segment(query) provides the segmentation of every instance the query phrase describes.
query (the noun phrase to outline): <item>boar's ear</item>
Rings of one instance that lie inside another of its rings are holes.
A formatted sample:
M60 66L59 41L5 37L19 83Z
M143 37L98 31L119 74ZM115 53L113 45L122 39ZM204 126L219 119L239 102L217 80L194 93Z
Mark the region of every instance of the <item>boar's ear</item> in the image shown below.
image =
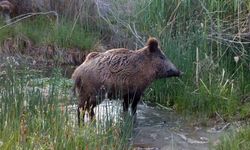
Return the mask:
M154 52L158 50L158 42L156 38L149 38L147 42L147 45L150 52Z

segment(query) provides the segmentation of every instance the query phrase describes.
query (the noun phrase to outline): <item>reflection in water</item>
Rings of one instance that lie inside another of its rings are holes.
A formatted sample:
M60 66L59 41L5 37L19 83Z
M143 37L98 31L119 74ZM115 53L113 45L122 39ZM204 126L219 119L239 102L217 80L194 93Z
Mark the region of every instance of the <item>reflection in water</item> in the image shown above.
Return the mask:
M118 123L117 122L122 119L121 117L122 107L121 103L118 99L118 101L111 101L107 99L105 100L99 105L95 108L95 110L96 118L97 122L107 121L111 122L110 121Z
M109 128L107 127L113 127L116 125L117 125L122 122L123 118L122 117L122 106L120 100L114 101L110 101L109 99L105 99L101 104L96 107L95 108L95 123L97 124L95 124L98 130L98 132L107 132L105 131Z
M113 101L106 99L102 102L102 103L96 106L94 110L95 112L95 124L99 129L103 128L103 129L109 126L116 125L114 124L119 123L123 120L122 106L122 104L120 100ZM77 123L77 119L76 115L77 109L77 105L68 105L67 107L69 114L70 117L72 121L71 122L74 127ZM85 123L86 124L90 123L90 118L88 113L85 113L84 121Z

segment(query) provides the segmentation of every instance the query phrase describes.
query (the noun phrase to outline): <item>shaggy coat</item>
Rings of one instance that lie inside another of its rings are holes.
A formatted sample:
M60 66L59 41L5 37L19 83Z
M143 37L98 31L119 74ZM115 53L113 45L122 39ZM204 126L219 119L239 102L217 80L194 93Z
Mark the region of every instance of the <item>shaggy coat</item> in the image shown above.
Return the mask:
M74 90L78 95L79 100L78 111L78 121L80 121L80 108L91 112L90 113L91 119L94 115L93 109L101 100L105 95L109 98L123 98L123 108L126 112L130 103L132 103L132 112L135 113L137 104L139 101L141 96L146 88L156 79L169 77L174 76L179 76L181 73L175 66L164 54L160 49L158 45L158 41L154 38L150 38L144 48L137 50L130 50L122 48L116 49L112 49L102 53L94 52L90 53L86 58L84 62L76 69L72 75L72 79L74 80Z

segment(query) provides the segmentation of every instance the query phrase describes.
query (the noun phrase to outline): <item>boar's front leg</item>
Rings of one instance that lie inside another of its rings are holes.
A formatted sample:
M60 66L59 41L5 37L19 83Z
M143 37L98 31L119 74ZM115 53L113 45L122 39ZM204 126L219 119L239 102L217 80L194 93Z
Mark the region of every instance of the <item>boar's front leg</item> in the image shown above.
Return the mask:
M140 100L141 96L141 94L140 93L136 93L132 95L131 95L133 99L132 98L132 103L131 107L132 111L132 113L134 116L137 110L137 105Z
M133 116L135 114L137 109L137 105L140 100L141 94L137 92L135 93L130 93L123 96L124 100L123 103L123 111L126 112L128 111L128 109L130 102L132 102L132 106L131 107Z
M127 94L123 96L123 111L126 112L128 111L129 103L130 103L129 100L130 102L129 94Z

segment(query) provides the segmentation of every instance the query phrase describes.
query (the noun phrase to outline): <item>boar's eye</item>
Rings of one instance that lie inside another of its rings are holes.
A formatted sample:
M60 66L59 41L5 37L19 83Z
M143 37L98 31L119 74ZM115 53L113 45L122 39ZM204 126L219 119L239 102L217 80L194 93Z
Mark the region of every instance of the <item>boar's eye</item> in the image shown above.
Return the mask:
M160 59L164 60L166 58L164 56L160 56Z

